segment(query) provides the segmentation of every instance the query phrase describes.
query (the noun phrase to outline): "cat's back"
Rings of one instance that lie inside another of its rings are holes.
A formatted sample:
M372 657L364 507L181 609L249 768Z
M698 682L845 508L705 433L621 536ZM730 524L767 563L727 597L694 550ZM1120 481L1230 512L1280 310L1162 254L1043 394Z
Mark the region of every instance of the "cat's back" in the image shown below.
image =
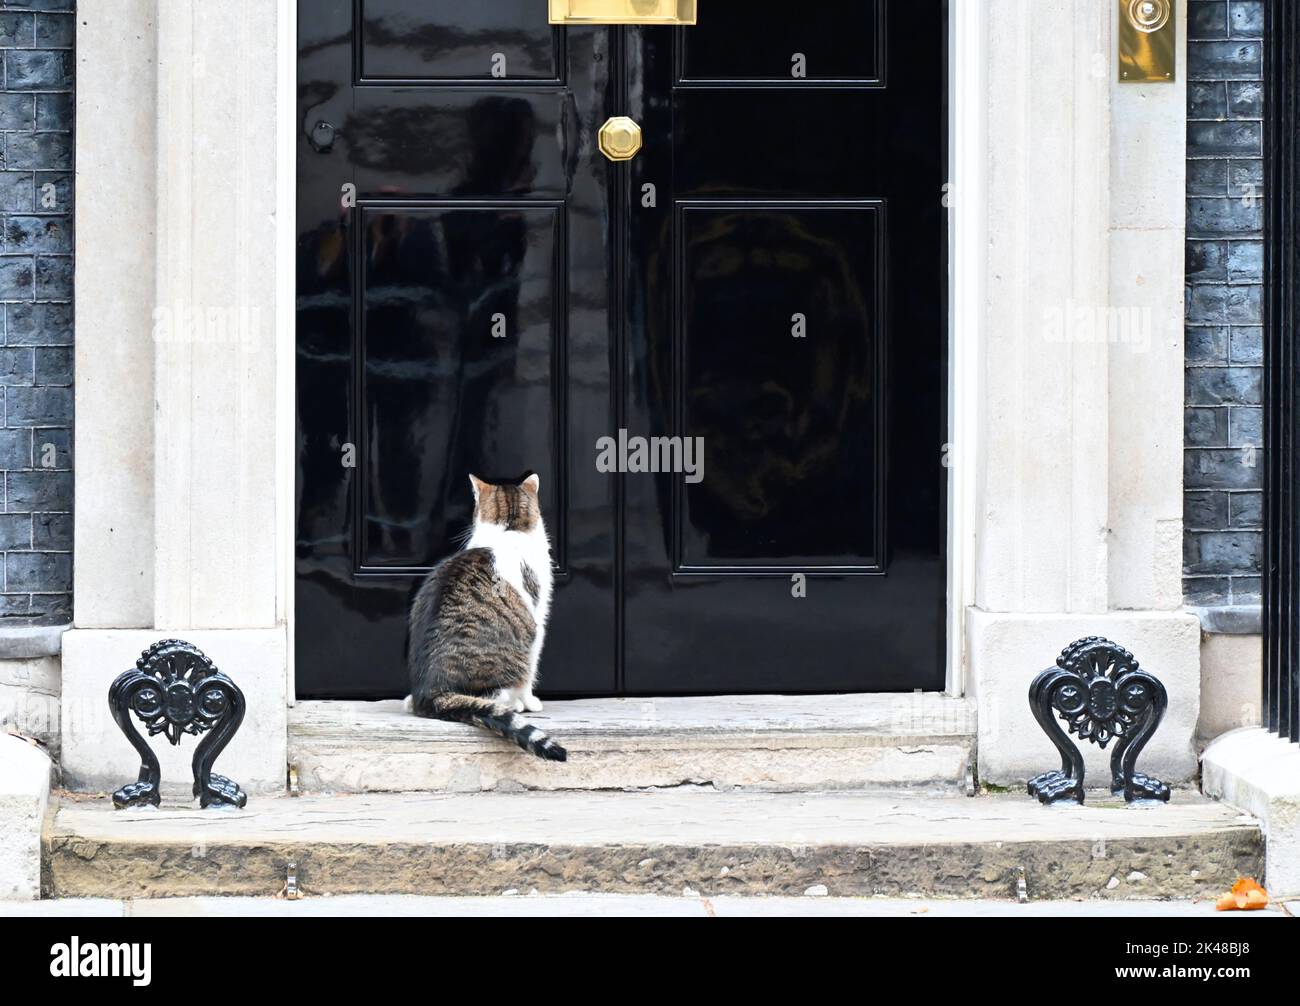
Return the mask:
M493 549L486 547L472 547L445 558L433 568L418 592L411 609L409 628L413 638L420 639L435 635L463 634L467 629L482 642L519 644L531 639L535 626L534 618L519 596L499 574Z
M494 556L489 548L469 548L442 559L432 568L418 591L411 613L412 626L416 624L420 616L444 609L453 609L484 601L484 591L492 589L494 581Z

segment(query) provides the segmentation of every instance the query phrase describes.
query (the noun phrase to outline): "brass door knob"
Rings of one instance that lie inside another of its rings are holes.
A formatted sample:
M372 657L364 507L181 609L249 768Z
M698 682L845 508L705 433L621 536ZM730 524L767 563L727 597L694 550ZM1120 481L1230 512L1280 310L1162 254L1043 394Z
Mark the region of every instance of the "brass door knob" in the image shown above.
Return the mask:
M616 116L608 119L599 130L598 145L601 152L607 159L617 162L630 160L638 153L642 146L642 132L640 126L631 118L624 116Z

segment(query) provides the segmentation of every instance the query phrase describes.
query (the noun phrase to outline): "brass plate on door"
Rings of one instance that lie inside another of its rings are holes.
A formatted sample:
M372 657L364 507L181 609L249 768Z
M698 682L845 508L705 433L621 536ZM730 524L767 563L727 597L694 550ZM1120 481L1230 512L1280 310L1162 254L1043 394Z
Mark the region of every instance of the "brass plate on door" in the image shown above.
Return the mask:
M670 26L675 25L696 25L697 0L549 0L549 23L563 25L630 24Z
M1119 0L1118 44L1119 80L1126 83L1145 82L1169 83L1176 79L1176 29L1175 0Z

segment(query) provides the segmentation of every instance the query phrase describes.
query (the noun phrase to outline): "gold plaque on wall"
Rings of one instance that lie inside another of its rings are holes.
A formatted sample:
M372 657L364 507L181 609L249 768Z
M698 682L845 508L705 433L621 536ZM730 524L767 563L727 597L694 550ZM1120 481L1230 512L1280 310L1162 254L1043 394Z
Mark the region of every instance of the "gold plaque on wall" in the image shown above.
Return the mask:
M1123 82L1174 82L1176 74L1176 20L1174 6L1175 0L1118 0L1119 11L1118 44L1119 80Z
M549 0L549 23L563 25L634 24L645 25L696 25L696 0Z

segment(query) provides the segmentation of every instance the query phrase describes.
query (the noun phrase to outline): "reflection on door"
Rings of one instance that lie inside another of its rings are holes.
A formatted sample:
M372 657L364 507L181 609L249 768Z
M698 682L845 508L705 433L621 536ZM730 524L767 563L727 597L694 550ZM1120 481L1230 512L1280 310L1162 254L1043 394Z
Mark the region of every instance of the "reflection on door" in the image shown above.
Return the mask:
M815 5L792 24L779 3L703 3L696 27L551 27L543 0L500 0L475 7L446 0L326 0L301 7L299 87L297 682L301 697L387 697L405 694L405 611L422 575L455 547L470 518L469 471L491 480L538 471L558 580L541 690L555 696L934 689L943 687L944 411L945 140L943 4L936 2ZM703 479L671 471L598 471L596 443L623 437L700 438ZM595 136L609 117L628 116L641 127L643 148L619 164L601 155Z

